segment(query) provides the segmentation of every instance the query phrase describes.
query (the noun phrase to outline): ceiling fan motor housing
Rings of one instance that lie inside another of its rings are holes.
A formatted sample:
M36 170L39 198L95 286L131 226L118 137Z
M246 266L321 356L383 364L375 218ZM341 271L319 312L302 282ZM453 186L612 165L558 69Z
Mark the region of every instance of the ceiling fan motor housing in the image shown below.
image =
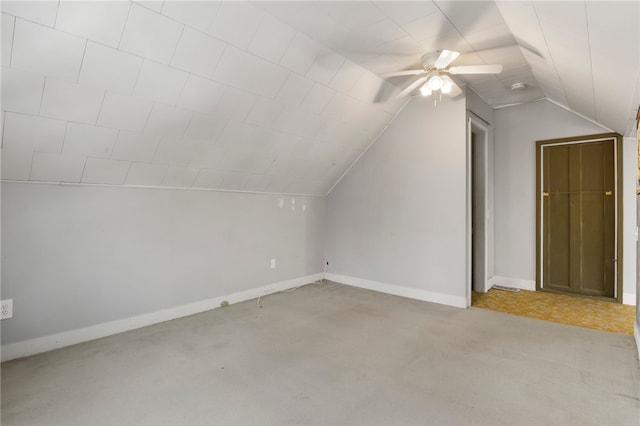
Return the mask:
M441 52L442 51L437 51L429 53L423 55L421 60L422 64L425 69L434 66L435 63L439 56Z

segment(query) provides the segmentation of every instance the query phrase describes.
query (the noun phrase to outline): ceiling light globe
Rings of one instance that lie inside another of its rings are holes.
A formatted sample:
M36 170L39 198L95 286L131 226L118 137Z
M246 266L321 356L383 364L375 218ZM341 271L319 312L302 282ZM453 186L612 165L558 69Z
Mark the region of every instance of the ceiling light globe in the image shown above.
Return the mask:
M420 88L420 92L422 96L429 96L432 94L432 90L429 88L427 84L425 84Z
M450 93L452 89L453 85L454 84L450 81L444 81L441 91L446 94Z
M438 90L442 88L444 83L444 80L439 75L435 75L431 77L427 83L428 87L432 90Z

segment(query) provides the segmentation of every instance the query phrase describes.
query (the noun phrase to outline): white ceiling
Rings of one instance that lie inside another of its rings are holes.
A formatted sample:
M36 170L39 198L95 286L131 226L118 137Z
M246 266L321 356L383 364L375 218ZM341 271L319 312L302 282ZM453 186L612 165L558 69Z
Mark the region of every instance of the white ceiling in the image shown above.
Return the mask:
M460 77L491 105L498 106L546 97L618 132L630 134L640 98L640 4L636 2L320 2L60 1L31 2L2 0L2 179L182 187L313 194L323 194L374 139L407 101L394 98L399 89L376 76L380 73L416 67L422 54L446 48L463 52L454 65L501 63L505 70L498 76ZM514 82L525 82L526 89L516 93L509 89ZM410 78L390 81L402 89Z

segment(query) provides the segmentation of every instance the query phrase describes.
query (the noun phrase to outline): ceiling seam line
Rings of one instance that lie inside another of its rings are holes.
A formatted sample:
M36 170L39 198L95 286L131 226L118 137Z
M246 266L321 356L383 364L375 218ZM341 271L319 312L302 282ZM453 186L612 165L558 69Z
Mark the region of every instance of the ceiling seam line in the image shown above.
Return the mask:
M127 15L123 24L122 30L120 36L116 49L120 50L121 49L121 45L125 31L126 31L127 26L131 11L132 6L133 2L130 2L129 5L128 12L127 10Z
M56 11L53 24L53 28L55 29L57 24L57 19L59 14L60 4L60 0L58 0L56 8Z
M30 165L28 177L28 181L30 181L33 170L33 166L35 158L35 154L36 152L34 149L32 152L31 159L31 163Z
M451 25L459 35L467 44L480 59L486 64L486 63L485 59L481 56L480 55L473 45L466 39L465 35L463 35L458 27L454 24L446 13L442 10L438 4L434 1L433 4L437 7L441 14Z
M118 141L120 137L121 131L120 129L113 129L116 130L116 135L113 141L112 148L112 149L108 158L113 159L114 159L113 155L114 156L116 148L118 145Z
M31 150L31 163L29 166L29 174L27 178L27 179L31 180L31 173L33 173L33 160L35 160L36 156L36 151L35 148L32 152Z
M591 74L591 87L593 102L593 111L592 111L594 119L597 119L597 112L595 107L596 103L596 99L594 81L594 74L592 54L592 48L590 39L589 24L589 19L586 0L583 4L584 6L586 26L587 28L587 41L589 48L588 48L590 68Z
M54 181L20 180L21 179L0 179L0 182L7 183L32 184L63 186L76 186L99 187L154 190L181 190L188 191L211 192L234 193L264 195L287 196L304 197L325 198L324 194L289 193L285 192L269 192L212 188L193 188L169 186L128 185L124 184L110 184L102 183L80 182Z
M72 123L69 121L67 121L66 124L61 146L59 154L63 154L65 143L67 137L69 125Z
M41 116L43 100L44 100L44 94L47 82L47 78L46 74L43 78L43 82L41 94L39 107L38 110L38 114L33 116L39 117L37 116Z
M79 182L77 183L82 183L82 181L85 175L86 167L88 160L89 157L88 156L84 158L83 166ZM37 182L35 181L29 181L32 182ZM61 184L63 183L61 182L60 182Z
M581 118L599 126L608 131L612 133L619 133L614 130L600 123L599 122L571 109L570 107L562 105L562 104L550 98L546 97L544 99L553 104L567 111L572 113Z
M134 55L139 58L140 58L140 65L139 63L137 74L130 91L128 94L130 97L134 97L134 92L139 80L142 69L146 58L143 57L138 55ZM108 87L106 90L109 91ZM117 90L115 93L118 94Z
M2 131L1 133L2 137L0 141L0 149L4 148L4 145L5 135L4 135L6 127L6 119L7 115L5 110L4 113L2 115Z
M531 5L537 21L540 32L544 40L546 49L549 54L554 70L562 89L564 97L568 104L567 93L559 72L558 71L556 64L553 58L553 55L548 42L541 25L539 16L537 10L533 1L530 1Z
M98 122L100 117L100 115L102 112L103 107L107 93L107 91L105 88L102 99L96 118L94 125L96 127L104 127L102 126L98 126ZM119 132L119 129L115 129L118 130Z
M262 15L260 19L260 24L256 25L246 46L246 48L240 48L243 50L248 53L254 54L249 50L249 49L255 38L259 30L262 26L264 22L267 15L272 16L265 11L261 9L260 9L253 4L249 3L252 9L262 12ZM255 56L262 58L260 55L255 54Z
M13 20L13 24L11 44L11 48L9 60L9 67L12 67L12 62L14 51L15 36L17 19L16 16L10 15L7 16L12 16Z
M187 26L184 24L182 24L182 27L180 35L177 40L176 44L170 57L169 58L167 66L171 67L171 65L174 59L176 53L184 35L185 29Z
M159 102L150 100L151 104L152 103L151 107L148 112L144 124L140 130L140 132L144 133L144 129L145 130L147 126L154 109ZM132 94L132 98L137 99L143 99L141 98L135 98Z
M132 168L134 161L130 160L129 163L129 165L126 173L123 179L122 184L123 185L125 184L128 178Z

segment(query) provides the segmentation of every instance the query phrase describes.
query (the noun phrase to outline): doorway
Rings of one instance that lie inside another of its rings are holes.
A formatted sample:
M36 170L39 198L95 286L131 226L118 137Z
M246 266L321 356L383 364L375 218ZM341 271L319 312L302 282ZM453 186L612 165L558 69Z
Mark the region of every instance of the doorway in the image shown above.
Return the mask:
M468 186L467 201L468 209L467 213L468 241L467 248L468 252L467 295L468 304L471 304L471 291L482 292L487 292L490 286L488 281L490 252L488 235L491 231L489 224L490 217L489 198L489 128L487 123L472 114L468 120L467 136L468 144L467 151L468 159L467 166Z
M621 179L619 165L621 161L621 136L616 134L603 134L572 138L537 141L537 263L536 286L537 290L565 293L621 301L621 211Z

